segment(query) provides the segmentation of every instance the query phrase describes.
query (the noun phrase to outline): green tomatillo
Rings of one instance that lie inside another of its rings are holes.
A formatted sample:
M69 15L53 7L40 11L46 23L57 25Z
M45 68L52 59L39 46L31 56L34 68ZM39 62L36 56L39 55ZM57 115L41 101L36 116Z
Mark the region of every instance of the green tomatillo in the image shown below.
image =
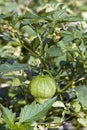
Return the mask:
M38 103L42 104L47 100L49 99L55 94L56 90L56 84L53 78L52 78L48 75L39 75L35 77L34 77L30 83L29 88L31 94L35 99Z

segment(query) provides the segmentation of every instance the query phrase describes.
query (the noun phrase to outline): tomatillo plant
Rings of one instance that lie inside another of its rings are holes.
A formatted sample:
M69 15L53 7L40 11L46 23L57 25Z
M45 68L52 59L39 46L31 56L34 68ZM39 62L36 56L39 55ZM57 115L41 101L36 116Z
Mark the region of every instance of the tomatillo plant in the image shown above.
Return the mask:
M31 82L29 86L29 88L30 92L35 99L38 103L42 104L47 100L49 99L55 94L56 90L56 84L54 80L54 79L47 75L40 75L35 77L34 77Z

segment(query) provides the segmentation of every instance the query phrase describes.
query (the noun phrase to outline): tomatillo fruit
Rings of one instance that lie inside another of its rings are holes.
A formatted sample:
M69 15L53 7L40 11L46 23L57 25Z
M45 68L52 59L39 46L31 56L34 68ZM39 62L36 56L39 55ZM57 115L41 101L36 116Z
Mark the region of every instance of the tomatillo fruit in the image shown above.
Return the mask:
M48 75L39 75L35 77L34 77L30 83L29 88L31 94L35 99L38 103L42 104L47 100L49 99L55 94L56 90L56 84L53 78L52 78Z

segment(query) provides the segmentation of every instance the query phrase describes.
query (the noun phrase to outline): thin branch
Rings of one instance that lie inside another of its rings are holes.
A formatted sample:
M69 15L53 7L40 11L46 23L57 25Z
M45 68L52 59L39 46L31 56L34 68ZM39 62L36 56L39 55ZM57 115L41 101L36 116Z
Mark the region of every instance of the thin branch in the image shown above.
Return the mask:
M28 7L30 3L32 0L27 0L24 2L24 6Z

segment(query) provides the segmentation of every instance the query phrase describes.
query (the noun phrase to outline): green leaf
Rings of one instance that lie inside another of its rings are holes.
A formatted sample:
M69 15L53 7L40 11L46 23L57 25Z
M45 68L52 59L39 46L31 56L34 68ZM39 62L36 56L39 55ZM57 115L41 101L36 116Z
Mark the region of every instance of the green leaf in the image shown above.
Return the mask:
M29 124L25 123L20 125L21 127L21 129L19 130L34 130L33 126L29 125L31 124Z
M87 117L85 118L79 118L77 119L78 121L82 126L87 128Z
M68 31L61 31L63 35L63 40L62 38L63 44L65 44L70 43L74 38L73 33L72 33Z
M22 69L26 69L27 67L27 65L26 64L22 64L17 63L13 64L12 65L10 64L1 64L0 67L0 72L5 72L18 71Z
M12 84L12 86L16 86L14 87L19 86L21 85L21 84L20 80L18 78L14 78Z
M6 128L9 128L11 130L33 130L34 125L33 127L32 124L28 123L20 124L22 123L16 122L15 124L15 120L16 114L15 113L11 113L13 112L7 108L6 108L0 104L0 108L2 109L3 113L2 117L5 124L6 124Z
M54 63L55 61L56 66L60 66L61 61L66 61L66 55L63 54L62 56L54 58Z
M2 117L4 122L5 122L8 128L10 129L14 127L15 117L16 116L14 112L13 114L12 111L7 108L6 108L0 104L0 108L2 109L3 113Z
M72 36L68 35L66 35L65 37L64 35L63 42L65 44L67 44L71 42L74 38Z
M40 17L38 15L28 12L29 13L24 13L26 14L21 16L20 15L19 20L26 19L34 19Z
M63 53L62 52L61 48L56 46L55 44L54 46L52 46L47 50L47 54L51 57L54 57L59 56Z
M53 19L56 20L64 13L65 13L66 9L61 9L63 10L55 11L53 15Z
M16 122L14 128L14 130L33 130L34 128L32 127L35 127L31 125L33 124L25 123L21 124L18 122Z
M81 86L79 86L76 88L77 96L78 99L81 104L87 107L87 87L83 85Z
M26 33L30 36L35 36L36 34L36 33L30 26L26 25L27 26L24 26L21 28L22 32Z
M4 14L6 14L12 11L17 9L18 5L17 7L17 4L9 3L10 4L6 4L6 6L2 9L4 10L2 10Z
M60 22L72 22L83 21L81 17L75 16L68 16L61 18L57 21Z
M79 111L80 113L81 108L81 104L78 102L76 101L72 103L72 105L74 109L74 111L78 113Z
M52 106L54 107L58 107L65 108L65 107L64 103L60 101L55 101L57 102L54 102Z
M41 104L36 104L35 102L30 105L26 105L25 107L21 109L20 118L19 116L19 121L20 123L29 122L35 121L39 119L44 116L49 109L50 109L56 98L56 97L53 98L47 101L43 104L39 105Z

